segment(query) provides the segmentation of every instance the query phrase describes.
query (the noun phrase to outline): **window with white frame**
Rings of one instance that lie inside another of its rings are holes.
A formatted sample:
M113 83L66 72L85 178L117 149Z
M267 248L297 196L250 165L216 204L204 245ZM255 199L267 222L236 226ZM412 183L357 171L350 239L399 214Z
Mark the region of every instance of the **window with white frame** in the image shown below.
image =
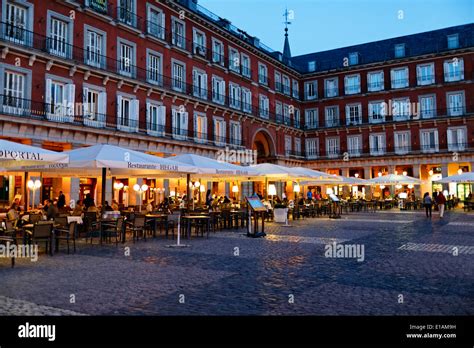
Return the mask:
M117 128L122 131L130 132L134 132L138 131L139 109L139 100L133 97L129 96L121 95L117 95Z
M290 109L290 105L286 104L283 104L283 121L285 125L291 125Z
M449 127L447 131L448 152L449 151L462 151L466 149L467 145L467 132L466 127Z
M263 95L259 95L259 111L260 117L267 118L269 117L269 99L267 96Z
M148 82L154 84L158 85L162 85L163 81L162 74L162 65L163 59L161 54L153 51L147 50L147 78Z
M241 72L243 76L250 78L251 76L251 64L249 56L242 53L241 56Z
M285 135L285 155L287 156L291 155L292 149L292 137L288 135Z
M212 38L212 62L222 66L224 65L224 46L222 42L214 38Z
M172 29L172 44L182 49L186 49L185 28L185 23L177 18L176 17L172 17L172 23L171 21Z
M425 153L430 153L439 151L438 133L438 129L428 129L426 130L420 130L421 147L421 151Z
M397 88L403 88L408 87L409 83L408 76L408 67L403 67L401 68L397 68L391 69L391 84L392 88L396 89Z
M229 82L229 101L230 107L237 109L241 109L241 89L239 85L235 84L236 83Z
M136 6L135 0L119 0L117 2L118 20L121 22L130 26L136 27L137 25Z
M48 49L49 53L62 57L70 58L72 55L73 25L73 21L69 17L59 14L53 12L48 10L47 41Z
M214 138L216 145L221 145L226 143L226 122L223 118L219 118L215 117L214 120Z
M173 138L182 140L186 139L186 138L188 134L188 112L187 112L182 108L172 108L172 134Z
M356 75L345 76L345 94L355 94L360 93L360 74L354 74Z
M382 71L377 71L373 72L369 72L367 75L367 83L368 91L371 92L380 91L384 89L384 72Z
M32 25L29 14L32 10L20 3L19 2L7 1L5 5L5 11L3 17L5 24L3 36L6 40L15 42L15 43L23 45L31 45L31 40L28 36L28 31L26 30L31 30Z
M448 91L446 100L447 100L448 115L451 116L460 116L464 114L465 110L465 103L464 92L462 91L457 91L455 92L449 92Z
M205 33L195 28L193 28L193 50L194 54L195 54L202 57L206 57L206 38Z
M330 127L339 126L340 123L339 118L339 107L337 106L330 106L325 108L325 119L326 127Z
M264 85L268 85L268 69L266 65L259 62L258 65L259 74L258 79L259 77L259 83Z
M83 100L82 104L83 108L83 114L84 124L88 126L97 127L105 127L106 118L107 96L105 88L87 85L83 85Z
M348 61L349 65L355 65L359 64L359 54L356 52L351 52L353 53L349 53L348 57Z
M444 74L445 82L450 82L463 80L464 78L464 63L463 58L457 58L457 57L450 60L448 60L444 61Z
M283 89L283 93L287 95L290 95L290 78L288 76L284 75L282 75L282 81Z
M242 86L242 108L244 112L251 113L252 111L252 95L251 91L247 88L243 88Z
M277 122L281 122L283 118L283 107L281 102L277 101L275 103L275 111Z
M135 77L136 48L135 44L118 38L118 61L119 59L118 70L119 74L129 77Z
M237 73L240 73L240 68L241 64L239 51L237 49L230 47L229 48L229 69Z
M293 108L294 114L293 113L294 123L294 127L299 128L300 128L301 122L301 116L300 109L296 108ZM291 112L291 107L290 110Z
M398 132L394 132L394 152L399 155L407 154L411 149L411 142L410 131L396 131Z
M26 97L26 74L16 71L9 70L5 70L3 78L3 98L2 102L3 112L10 114L22 114L24 110L27 106Z
M334 158L339 156L340 150L340 141L339 137L329 137L327 138L326 139L326 154L328 158Z
M295 137L294 140L294 150L296 155L298 156L302 156L301 145L301 139Z
M435 81L434 67L434 63L430 63L426 64L423 64L417 65L417 84L420 85L429 85L434 83Z
M275 71L275 90L279 92L282 92L282 88L281 75L279 72Z
M392 102L392 110L393 120L396 121L404 121L409 119L411 112L410 112L411 107L409 98L401 98L397 99L393 99Z
M74 120L75 92L75 86L71 80L66 80L62 78L51 77L46 79L45 102L47 110L47 118L59 122L71 122Z
M338 78L336 77L332 78L325 79L324 84L325 82L325 97L329 98L338 96Z
M317 99L317 81L310 81L304 83L305 89L305 100L312 100Z
M241 126L240 122L230 121L229 127L230 143L234 145L241 145L242 141L242 133Z
M369 122L372 123L376 123L385 122L386 108L385 102L383 101L372 101L368 103L369 118Z
M177 91L182 92L186 91L185 90L185 65L184 63L172 60L172 88Z
M346 105L346 125L358 125L362 123L362 107L360 103L356 104L350 104Z
M90 27L85 26L85 46L86 52L85 63L92 66L100 68L105 68L106 64L106 55L104 54L106 51L106 33Z
M308 138L310 139L306 139L305 146L306 157L309 159L313 159L318 157L319 153L319 138Z
M199 113L195 113L194 118L194 137L196 142L204 143L206 142L208 138L207 133L207 116L204 114Z
M157 136L162 136L165 134L166 116L166 107L159 103L152 101L147 101L147 112L146 116L147 134Z
M299 99L299 85L298 81L293 79L292 82L292 94L293 98L295 98Z
M431 118L435 116L436 116L436 102L435 95L421 95L423 96L419 96L419 113L421 118Z
M207 87L207 74L202 70L197 69L193 69L193 95L201 99L207 99L208 90Z
M217 76L213 76L212 79L212 96L213 102L220 104L224 104L225 100L225 82L223 78Z
M385 133L380 133L376 134L370 134L369 138L370 154L374 156L381 155L385 153L386 144L385 137Z
M153 6L149 3L147 3L147 33L152 36L156 38L164 40L165 38L165 15L163 11L157 7Z
M360 135L350 135L352 136L347 136L347 151L350 157L358 157L361 155L362 149L362 136Z
M394 47L394 54L395 58L400 58L405 57L405 44L403 43L399 44L396 44Z
M447 35L447 45L448 49L455 49L459 48L459 35L457 34Z
M314 109L306 109L305 112L305 123L306 129L313 129L318 128L319 118L318 113L318 109L316 108Z

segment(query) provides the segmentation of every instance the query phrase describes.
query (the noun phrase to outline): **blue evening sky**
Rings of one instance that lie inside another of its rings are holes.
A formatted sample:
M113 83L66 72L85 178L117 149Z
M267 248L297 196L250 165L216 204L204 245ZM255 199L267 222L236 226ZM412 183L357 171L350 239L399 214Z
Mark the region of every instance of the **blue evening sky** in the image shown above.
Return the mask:
M293 14L294 18L289 28L290 45L293 56L335 48L427 31L446 27L474 22L474 0L199 0L198 3L220 16L228 19L235 25L251 35L256 36L265 44L276 50L282 51L283 47L284 32L283 15L286 6Z

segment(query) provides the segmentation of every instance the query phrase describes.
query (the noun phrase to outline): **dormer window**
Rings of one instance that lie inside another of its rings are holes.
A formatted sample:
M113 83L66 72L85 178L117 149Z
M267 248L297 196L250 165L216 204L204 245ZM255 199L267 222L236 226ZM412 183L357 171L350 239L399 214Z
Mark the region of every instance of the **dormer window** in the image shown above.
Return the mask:
M356 52L352 52L354 53L349 53L349 65L355 65L359 64L359 54Z
M314 72L316 69L316 61L311 61L309 62L308 63L308 71L310 72Z
M447 43L448 49L454 49L459 48L459 36L458 34L454 34L452 35L448 35L447 38Z
M403 43L401 44L396 44L394 50L395 58L400 58L405 57L405 44Z

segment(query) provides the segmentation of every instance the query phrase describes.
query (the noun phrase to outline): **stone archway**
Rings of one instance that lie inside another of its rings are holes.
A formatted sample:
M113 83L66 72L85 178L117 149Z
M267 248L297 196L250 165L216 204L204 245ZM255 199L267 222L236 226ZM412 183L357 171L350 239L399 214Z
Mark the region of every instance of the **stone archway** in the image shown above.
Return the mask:
M253 138L252 145L252 150L257 150L257 159L258 163L267 162L270 158L275 156L276 151L275 148L275 144L271 135L267 130L262 128L262 129L257 130Z

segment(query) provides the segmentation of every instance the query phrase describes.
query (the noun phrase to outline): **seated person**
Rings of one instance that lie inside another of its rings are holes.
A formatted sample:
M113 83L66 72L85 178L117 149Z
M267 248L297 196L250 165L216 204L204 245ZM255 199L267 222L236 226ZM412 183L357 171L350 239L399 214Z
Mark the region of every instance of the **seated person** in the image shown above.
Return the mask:
M72 213L73 216L82 216L84 208L83 203L82 205L82 200L78 200Z
M105 201L105 206L104 211L114 211L114 209L109 205L108 201Z
M9 209L7 213L7 217L10 221L19 219L18 208L18 207L17 203L13 203Z
M47 220L53 220L58 215L59 211L57 205L57 200L54 200L53 202L50 200L49 200L47 212L46 214Z

